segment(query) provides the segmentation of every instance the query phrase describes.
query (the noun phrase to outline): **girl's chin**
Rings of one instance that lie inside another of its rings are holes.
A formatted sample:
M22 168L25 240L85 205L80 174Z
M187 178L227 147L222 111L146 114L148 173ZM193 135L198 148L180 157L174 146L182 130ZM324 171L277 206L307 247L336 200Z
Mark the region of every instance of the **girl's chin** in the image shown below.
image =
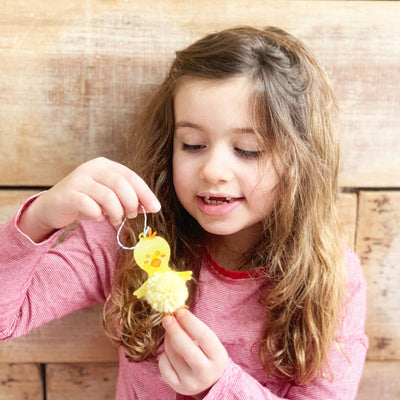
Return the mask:
M202 228L203 228L205 232L211 235L226 236L233 235L237 233L239 231L232 229L232 227L226 227L210 226L210 224L200 224Z
M236 235L245 234L249 227L238 226L234 226L231 224L227 224L207 223L203 223L199 222L201 226L205 231L211 235L226 236L232 236Z
M200 221L198 221L201 227L210 235L230 237L240 242L250 242L257 241L257 239L262 232L262 224L260 223L251 224L247 226L242 225L238 226L231 223L203 223Z

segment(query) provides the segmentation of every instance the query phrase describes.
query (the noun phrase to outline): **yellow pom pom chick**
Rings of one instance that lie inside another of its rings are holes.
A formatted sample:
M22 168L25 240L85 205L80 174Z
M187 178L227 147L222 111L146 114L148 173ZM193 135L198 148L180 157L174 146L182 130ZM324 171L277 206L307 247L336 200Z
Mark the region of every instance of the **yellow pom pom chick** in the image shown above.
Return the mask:
M170 247L166 240L158 236L149 229L147 236L141 238L140 243L134 248L134 258L139 267L143 269L149 276L142 286L133 293L139 298L144 297L154 310L166 313L171 313L184 306L188 296L188 290L186 285L186 281L190 280L192 275L192 271L184 271L180 272L172 270L169 266L170 252Z

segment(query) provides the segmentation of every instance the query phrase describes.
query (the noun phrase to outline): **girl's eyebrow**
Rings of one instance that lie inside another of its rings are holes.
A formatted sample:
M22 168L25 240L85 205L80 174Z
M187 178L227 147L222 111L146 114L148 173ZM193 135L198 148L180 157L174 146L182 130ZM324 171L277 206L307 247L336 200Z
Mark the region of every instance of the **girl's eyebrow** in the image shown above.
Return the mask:
M255 132L253 128L249 127L246 127L242 128L236 128L232 129L233 134L234 133L245 134L255 134Z
M175 129L182 128L192 128L201 131L207 131L200 125L188 121L182 120L184 121L178 121L175 125ZM233 133L244 134L254 134L255 132L253 128L249 127L244 127L242 128L235 128L231 129L232 134Z
M175 125L175 129L187 127L189 128L193 128L199 130L205 130L199 125L188 121L182 120L184 121L178 121Z

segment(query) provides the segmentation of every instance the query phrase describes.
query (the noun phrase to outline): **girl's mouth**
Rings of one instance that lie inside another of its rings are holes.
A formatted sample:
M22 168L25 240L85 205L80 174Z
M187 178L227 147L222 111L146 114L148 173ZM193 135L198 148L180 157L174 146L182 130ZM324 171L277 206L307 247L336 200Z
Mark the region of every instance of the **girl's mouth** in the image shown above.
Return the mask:
M235 198L226 196L212 196L206 195L204 196L198 196L197 198L198 206L202 213L210 216L221 217L226 215L230 213L240 206L240 204L244 201L244 197L239 197Z
M202 197L204 203L210 205L221 205L228 204L234 201L235 200L231 197L219 197L206 196Z

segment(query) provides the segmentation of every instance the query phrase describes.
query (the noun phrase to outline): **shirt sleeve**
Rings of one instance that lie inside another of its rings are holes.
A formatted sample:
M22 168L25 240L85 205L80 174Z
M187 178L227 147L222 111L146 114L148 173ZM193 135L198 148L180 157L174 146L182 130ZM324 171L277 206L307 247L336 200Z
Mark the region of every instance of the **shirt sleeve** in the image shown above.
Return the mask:
M17 226L18 219L22 212L35 198L30 198L13 219L0 228L0 340L7 340L27 333L33 328L82 308L104 301L109 293L117 255L115 240L115 231L107 221L99 222L86 221L79 224L74 229L58 231L46 240L38 244L22 233Z
M306 386L284 385L278 394L272 392L269 388L262 385L229 358L227 367L223 375L208 393L205 399L236 400L276 400L280 399L295 400L355 400L368 346L368 341L364 331L366 308L366 285L358 257L347 248L345 257L346 261L348 301L344 309L344 317L339 342L332 345L329 354L330 369L326 368L326 377L318 377Z

